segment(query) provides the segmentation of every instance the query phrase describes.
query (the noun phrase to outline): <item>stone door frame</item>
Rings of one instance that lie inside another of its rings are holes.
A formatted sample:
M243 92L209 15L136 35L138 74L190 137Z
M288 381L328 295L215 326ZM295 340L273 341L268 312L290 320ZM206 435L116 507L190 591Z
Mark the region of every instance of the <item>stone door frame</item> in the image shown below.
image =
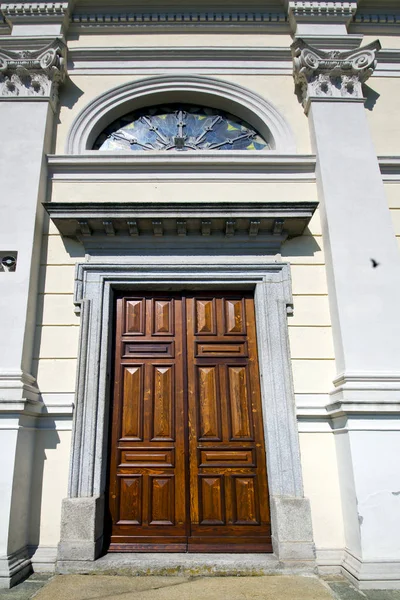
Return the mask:
M309 501L304 498L298 433L292 380L287 325L287 317L292 305L290 267L285 263L256 264L248 263L235 264L232 256L228 262L205 264L185 264L184 258L178 265L150 264L134 264L127 258L118 257L118 262L91 262L78 264L76 268L75 301L81 312L80 349L79 356L68 496L63 502L61 534L58 557L59 561L93 561L102 554L104 530L104 496L106 487L108 424L110 410L111 354L113 339L113 290L206 290L254 290L257 339L271 513L272 540L274 553L280 560L309 564L315 560Z

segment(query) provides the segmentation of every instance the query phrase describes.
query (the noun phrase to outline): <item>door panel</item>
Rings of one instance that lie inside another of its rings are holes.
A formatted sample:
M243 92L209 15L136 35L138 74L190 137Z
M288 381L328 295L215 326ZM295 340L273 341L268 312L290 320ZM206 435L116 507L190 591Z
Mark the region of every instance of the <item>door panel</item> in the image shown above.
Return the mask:
M185 465L185 419L182 348L183 341L182 326L182 299L153 295L134 298L122 297L117 299L117 326L114 397L111 445L109 508L112 522L110 551L149 551L154 550L185 551L187 547L188 524L187 519Z
M154 293L135 297L120 296L117 300L115 367L109 494L109 510L112 521L110 551L271 551L268 497L254 318L254 303L250 294L163 295Z
M187 297L187 330L189 429L191 524L187 550L195 552L220 551L271 551L270 523L260 396L253 300L250 295L215 295L211 297ZM208 326L204 326L205 307L210 307Z

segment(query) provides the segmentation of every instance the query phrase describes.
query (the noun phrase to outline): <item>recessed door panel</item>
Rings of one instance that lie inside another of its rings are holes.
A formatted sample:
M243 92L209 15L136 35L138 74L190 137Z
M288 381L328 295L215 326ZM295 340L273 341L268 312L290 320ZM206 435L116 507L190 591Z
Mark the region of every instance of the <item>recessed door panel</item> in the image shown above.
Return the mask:
M153 368L153 416L152 420L153 426L152 441L163 440L173 441L174 437L174 369L173 365L155 365Z
M198 409L200 426L198 431L200 439L208 439L219 440L221 436L220 404L218 396L218 368L215 366L208 366L206 367L199 367L197 371L198 397Z
M211 298L195 298L195 319L196 335L212 335L216 334L216 324L215 303L215 299Z
M139 525L142 523L142 475L139 475L132 476L120 477L120 508L118 524Z
M125 303L125 332L134 335L144 335L145 331L145 303L143 297L138 299L131 299Z
M174 525L175 518L174 517L175 512L174 501L174 490L175 484L173 476L150 476L150 495L149 499L150 515L150 525Z
M253 432L251 416L251 408L249 404L249 395L248 397L249 386L247 370L247 365L227 365L227 374L229 394L229 406L231 430L230 435L230 440L253 440Z
M122 425L122 437L132 439L139 440L143 440L143 364L123 368L124 386Z

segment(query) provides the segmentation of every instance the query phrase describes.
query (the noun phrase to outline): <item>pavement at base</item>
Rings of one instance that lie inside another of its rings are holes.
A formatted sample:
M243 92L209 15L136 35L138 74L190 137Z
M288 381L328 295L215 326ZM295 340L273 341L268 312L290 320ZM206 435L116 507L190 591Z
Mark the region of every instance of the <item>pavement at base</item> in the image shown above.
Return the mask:
M310 576L296 576L278 575L251 577L179 577L139 576L135 577L94 575L57 575L35 574L10 590L0 590L0 600L89 600L239 600L400 600L400 590L357 590L346 580L340 576L332 576L321 578Z

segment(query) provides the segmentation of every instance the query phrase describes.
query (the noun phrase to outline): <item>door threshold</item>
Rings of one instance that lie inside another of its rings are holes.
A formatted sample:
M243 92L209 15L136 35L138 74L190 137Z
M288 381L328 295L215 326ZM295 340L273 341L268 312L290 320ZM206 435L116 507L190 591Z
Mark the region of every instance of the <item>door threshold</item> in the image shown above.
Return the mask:
M160 576L255 576L296 573L309 574L314 573L315 567L314 561L284 563L278 560L275 554L247 553L217 554L205 553L199 554L177 553L160 553L109 553L94 561L57 561L56 573L63 574L70 573L139 576L147 575Z

